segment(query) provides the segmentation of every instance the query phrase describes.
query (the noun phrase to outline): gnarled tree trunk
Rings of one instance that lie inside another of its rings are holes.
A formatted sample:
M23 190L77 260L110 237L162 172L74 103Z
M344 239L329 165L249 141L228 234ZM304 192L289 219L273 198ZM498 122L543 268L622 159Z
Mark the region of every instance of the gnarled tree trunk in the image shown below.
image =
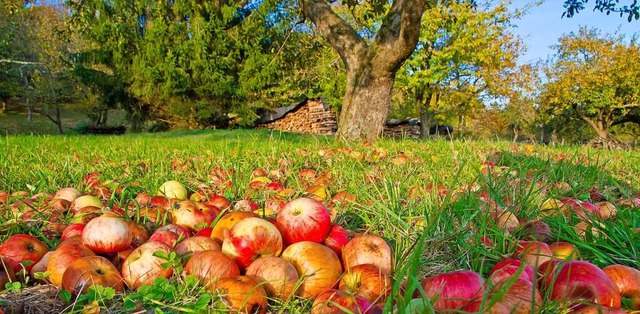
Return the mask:
M311 20L320 33L340 56L347 70L347 86L338 125L338 137L343 140L375 140L382 132L384 123L387 118L395 74L406 59L414 50L420 34L421 19L426 7L427 0L394 0L386 16L374 41L369 44L343 19L333 11L330 4L324 0L301 0L303 15Z

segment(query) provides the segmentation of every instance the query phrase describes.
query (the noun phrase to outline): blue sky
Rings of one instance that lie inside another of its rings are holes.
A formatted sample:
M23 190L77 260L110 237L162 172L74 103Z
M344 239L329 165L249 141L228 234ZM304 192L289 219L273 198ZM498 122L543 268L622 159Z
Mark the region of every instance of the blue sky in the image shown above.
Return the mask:
M546 60L548 55L554 54L554 50L548 46L557 44L560 37L571 32L577 32L581 26L585 26L599 29L604 33L614 33L618 30L629 38L635 33L640 32L640 20L627 21L626 16L621 17L617 14L607 15L598 11L593 11L593 0L588 2L585 9L572 18L562 18L563 6L563 0L546 0L542 5L532 8L527 15L513 23L518 27L512 30L523 39L528 49L526 53L520 60L522 62L534 62L540 59ZM534 0L513 0L513 7L521 8Z

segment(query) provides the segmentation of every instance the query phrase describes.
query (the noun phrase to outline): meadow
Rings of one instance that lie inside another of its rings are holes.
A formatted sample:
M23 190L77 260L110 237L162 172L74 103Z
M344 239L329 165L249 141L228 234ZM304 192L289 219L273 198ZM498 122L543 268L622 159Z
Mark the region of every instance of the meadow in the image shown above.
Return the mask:
M640 210L627 201L637 196L640 189L640 154L636 151L605 151L579 147L553 147L498 142L430 140L425 142L385 140L374 143L339 143L333 138L254 130L220 130L113 136L8 136L0 139L0 192L55 193L59 188L72 187L87 192L83 179L88 173L99 172L102 180L121 188L105 200L108 204L125 203L143 191L154 194L162 183L168 180L179 180L192 192L204 187L214 188L233 202L251 197L260 207L272 195L267 191L258 191L249 187L254 169L263 169L272 180L277 180L292 191L283 197L288 200L309 194L310 182L299 176L300 169L314 169L322 181L323 193L315 194L327 204L341 190L355 195L355 201L336 205L336 221L353 232L380 235L390 244L394 255L393 289L385 309L401 312L413 308L415 312L429 311L431 305L426 298L412 299L421 293L420 281L423 277L463 269L476 271L486 278L490 269L498 262L512 256L519 240L530 240L537 235L526 222L541 220L549 226L548 242L564 241L575 245L581 259L602 267L613 264L623 264L639 269L640 263ZM87 306L108 309L112 312L130 312L153 308L158 312L197 312L222 310L215 296L196 283L175 276L170 280L157 283L143 291L115 294L102 291L66 303L66 312L79 312ZM581 219L574 214L545 214L539 207L548 199L571 198L589 202L595 196L618 205L618 217L590 225L586 233L577 232L574 227ZM28 233L39 237L53 250L60 239L47 234L47 221L38 217L22 220L10 209L8 204L0 204L0 243L15 233ZM272 300L269 311L273 313L301 313L310 311L312 301L296 299L285 302ZM520 225L507 230L494 217L496 207L516 215ZM542 297L545 301L537 311L558 313L567 311L568 304ZM0 294L0 307L4 298L28 289L30 284L22 284ZM224 188L216 186L220 169L227 170L230 186Z

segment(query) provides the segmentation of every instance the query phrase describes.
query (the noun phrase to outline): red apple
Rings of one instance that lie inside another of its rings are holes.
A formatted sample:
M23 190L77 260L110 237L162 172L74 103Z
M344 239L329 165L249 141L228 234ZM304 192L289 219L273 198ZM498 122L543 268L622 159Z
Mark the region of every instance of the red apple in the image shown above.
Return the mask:
M96 254L82 244L81 236L77 236L75 237L71 237L61 243L51 255L47 264L47 270L50 274L48 278L51 283L59 287L61 286L64 273L69 265L77 259L82 257L95 255Z
M180 241L181 240L188 238L191 234L188 229L182 226L175 224L167 224L165 225L160 227L155 230L158 231L170 231L176 234L180 237Z
M172 268L166 268L161 265L167 261L154 255L155 252L163 252L168 254L171 252L171 248L165 244L158 242L147 242L135 249L131 253L125 260L122 265L122 277L129 288L136 291L141 285L152 284L156 279L161 277L168 278L173 274Z
M63 241L70 237L77 236L81 236L85 226L85 224L79 223L75 223L73 224L69 224L63 231L61 237L61 241Z
M549 273L543 277L542 284L545 288L549 290L549 299L563 301L585 301L617 309L621 307L621 298L619 289L613 281L607 276L605 272L593 264L583 261L578 261L574 260L561 263L559 262L543 264Z
M582 202L578 200L569 198L564 198L559 200L563 204L563 208L565 212L565 215L569 215L573 212L582 220L589 221L593 219L598 219L602 216L597 206L591 203L587 202Z
M17 280L14 272L12 266L10 266L8 262L1 256L0 257L0 291L4 290L5 289L5 285L10 282L14 282Z
M545 243L537 241L519 241L518 245L515 251L515 257L520 259L524 262L531 266L534 270L538 268L538 266L552 259L553 254L548 245Z
M90 287L96 285L113 288L115 291L120 292L124 290L123 280L115 266L106 258L99 256L88 256L77 259L66 268L62 280L62 288L74 295L83 294L87 292Z
M457 271L424 278L421 282L421 284L426 296L433 299L433 309L437 311L456 310L460 309L467 304L483 296L485 292L485 281L479 274L472 271Z
M340 257L342 253L342 249L350 240L348 231L338 224L333 224L328 235L324 241L324 245L330 248Z
M104 215L93 219L87 223L82 233L82 240L84 245L91 250L98 254L115 253L126 249L132 244L132 234L128 224L120 218Z
M331 314L354 313L366 313L372 305L369 301L362 297L352 295L347 292L333 289L329 289L319 294L315 299L312 307L311 314Z
M519 260L506 260L496 264L489 273L489 281L495 285L506 279L510 279L517 274L520 279L527 280L530 282L534 282L535 276L533 268Z
M381 271L377 266L370 264L361 264L346 270L342 276L339 286L339 289L364 298L373 303L384 302L391 292L391 281L389 275Z
M221 296L223 302L229 309L235 312L256 314L262 314L266 313L267 307L267 294L264 288L255 277L249 276L236 276L230 277L221 278L218 282L216 289L217 294Z
M150 198L148 205L150 207L156 208L160 208L165 210L169 210L171 208L171 204L170 200L166 197L161 195L157 195Z
M127 223L132 234L132 243L131 243L133 247L137 247L148 241L150 237L149 232L145 226L134 221L128 221Z
M33 278L38 282L45 283L45 281L44 280L36 279L35 276L36 273L46 272L47 270L48 263L53 251L48 251L42 258L42 259L31 268L30 273L31 278ZM1 284L0 287L2 287Z
M296 269L299 275L303 280L300 287L300 296L304 298L310 298L314 297L325 290L333 288L337 284L342 273L342 266L335 252L323 245L318 243L307 241L295 243L286 248L282 253L282 258L291 263Z
M211 290L215 289L216 286L221 278L238 276L240 275L240 271L236 263L229 257L220 251L214 250L208 250L193 254L185 266L184 271L184 275L193 275L204 285Z
M144 193L140 193L135 197L135 201L137 204L137 206L142 207L149 205L150 202L152 197L150 194L146 193L142 192Z
M147 242L157 242L162 243L170 247L170 248L174 248L177 244L179 242L182 240L180 236L176 233L169 230L156 230L149 238Z
M208 227L201 229L194 234L194 236L202 236L206 237L211 238L212 230L213 232L213 227Z
M220 210L224 210L230 207L231 203L228 199L221 195L215 195L208 198L205 203L209 205L211 205L215 207L220 211Z
M345 268L349 268L363 264L371 264L375 265L384 272L390 275L392 271L392 254L391 249L384 239L374 235L363 235L361 236L357 236L349 241L342 249L342 261Z
M234 259L241 269L248 267L253 261L260 257L279 256L283 247L283 241L279 231L273 224L263 219L251 217L240 221L230 229L222 245L222 251L230 257Z
M221 246L216 241L208 237L199 236L195 236L186 239L182 241L175 246L175 251L177 254L190 256L194 253L209 250L216 250L221 251Z
M18 272L24 268L28 272L30 271L34 264L38 262L48 251L46 244L37 238L33 236L25 234L15 234L6 239L0 246L0 254L7 262L12 267L14 272Z
M217 222L213 228L211 235L212 238L222 244L224 240L225 233L229 231L234 225L243 219L251 217L257 217L259 216L251 212L226 212Z
M187 190L183 184L177 181L172 180L166 182L162 184L158 190L157 195L159 196L163 196L170 199L175 198L181 200L187 200Z
M631 308L635 310L640 310L640 270L623 265L616 264L604 267L603 270L607 277L611 279L613 283L617 286L622 296L631 299Z
M252 201L247 199L242 199L244 200L240 200L234 205L234 209L238 211L243 211L252 212L259 209L259 207L256 203Z
M331 226L331 221L329 211L322 203L308 198L299 198L288 203L277 215L276 220L276 224L282 235L284 240L287 244L291 244L303 241L310 241L318 243L322 243L329 233Z
M297 285L299 280L299 276L295 268L291 263L279 257L263 257L256 260L249 265L246 270L246 275L257 276L264 285L264 287L269 296L278 298L281 300L286 301L297 295Z
M612 203L605 201L601 201L596 203L593 205L597 206L600 212L600 215L602 219L608 219L615 218L617 215L617 211L616 207Z
M195 231L208 226L214 221L219 209L213 206L200 203L200 204L190 201L182 201L175 204L174 208L170 211L172 223L185 227L191 231Z

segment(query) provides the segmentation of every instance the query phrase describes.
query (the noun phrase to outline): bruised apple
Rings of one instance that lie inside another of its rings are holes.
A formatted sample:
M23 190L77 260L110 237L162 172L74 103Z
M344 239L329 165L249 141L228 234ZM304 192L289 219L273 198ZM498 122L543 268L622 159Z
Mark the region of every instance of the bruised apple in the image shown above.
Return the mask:
M257 276L264 285L264 287L269 296L278 298L281 300L288 300L297 294L297 285L299 278L299 276L294 266L289 262L279 257L262 257L252 262L246 270L246 275Z
M380 270L377 266L370 264L361 264L346 270L342 276L339 286L339 289L364 298L373 303L384 302L391 292L391 281L388 274Z
M162 252L167 254L171 252L171 248L165 244L158 242L148 242L133 250L129 256L124 261L122 265L122 277L129 288L136 291L141 285L153 283L155 279L160 277L169 278L173 272L172 268L166 268L162 265L166 260L153 255L156 252Z
M373 235L363 235L361 236L357 236L349 241L342 249L342 261L345 268L349 268L363 264L372 264L376 266L385 273L391 275L392 269L392 254L391 249L383 238Z
M251 217L240 221L230 229L222 244L222 251L237 262L241 269L245 269L255 260L260 257L277 256L281 253L283 246L283 241L279 231L273 224L263 219Z
M226 277L219 280L216 286L216 291L224 303L230 310L242 313L261 314L266 313L267 307L267 294L264 288L260 283L259 280L252 276L235 276L231 277Z
M88 256L77 259L67 267L62 278L62 288L74 295L83 294L87 292L90 287L96 285L113 288L117 293L124 290L123 280L115 266L106 258L99 256Z
M295 243L286 248L282 253L282 258L291 263L296 269L299 275L303 280L300 286L300 296L304 298L311 298L316 296L325 290L333 288L337 284L342 273L342 266L335 252L321 244L309 241L304 241Z

